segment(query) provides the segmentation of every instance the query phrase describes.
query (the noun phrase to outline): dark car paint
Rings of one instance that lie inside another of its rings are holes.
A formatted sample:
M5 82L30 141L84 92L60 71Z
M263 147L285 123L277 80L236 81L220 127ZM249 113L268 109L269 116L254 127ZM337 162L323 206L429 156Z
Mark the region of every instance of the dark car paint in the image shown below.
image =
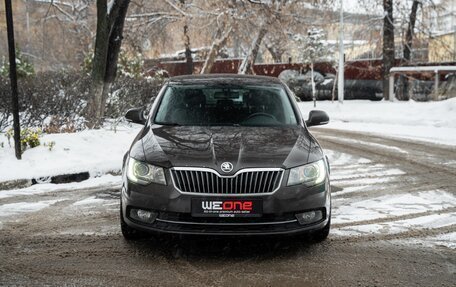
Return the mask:
M185 76L172 78L163 88L155 101L145 125L134 140L129 151L124 157L122 198L123 214L126 214L127 206L165 212L189 213L193 195L182 194L174 188L169 170L172 167L199 167L212 168L221 174L220 163L227 161L232 162L235 168L226 175L231 175L244 168L280 167L286 170L280 187L273 195L259 195L263 201L263 213L268 214L277 214L304 211L319 207L324 208L327 214L330 210L330 186L328 177L323 184L309 188L304 185L286 186L289 168L317 161L324 158L329 170L329 165L317 140L310 134L288 87L276 78L252 76L239 76L213 75L193 77ZM229 85L238 83L251 84L283 85L289 97L299 125L280 127L184 126L166 126L153 123L156 111L167 85L172 84L200 83L202 84L215 82ZM165 168L166 186L154 183L144 186L132 183L126 178L125 169L128 159L128 154L132 158ZM165 230L135 222L124 215L125 222L137 229L175 233L202 233L182 230ZM299 226L288 233L322 228L328 221L328 215L323 222L309 226ZM206 234L220 234L220 232L202 232ZM238 234L238 232L226 232L222 234ZM242 232L241 234L250 234L250 232ZM269 234L267 231L260 234Z
M233 163L234 167L229 176L244 168L265 167L273 167L290 168L309 162L310 149L313 145L313 139L304 127L298 126L277 128L273 127L216 127L186 126L166 126L154 125L145 128L147 131L140 140L144 150L145 157L141 155L137 160L144 160L149 163L168 168L175 166L193 166L209 168L221 172L220 164L227 161ZM321 150L315 150L312 158L314 162L316 158L322 158Z

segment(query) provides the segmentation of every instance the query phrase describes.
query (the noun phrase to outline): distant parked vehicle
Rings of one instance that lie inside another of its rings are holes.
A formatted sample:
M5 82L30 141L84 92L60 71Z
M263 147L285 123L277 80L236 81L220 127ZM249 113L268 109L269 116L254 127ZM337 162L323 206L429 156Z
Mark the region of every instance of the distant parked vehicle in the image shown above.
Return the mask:
M359 99L380 100L383 98L382 91L382 85L381 81L373 80L344 80L345 87L344 98L347 99ZM307 70L304 74L297 70L283 70L279 76L279 78L287 84L297 97L304 101L312 100L311 72ZM324 74L314 70L314 78L316 90L316 96L317 100L332 100L333 88L336 79L335 75L330 73ZM335 99L337 99L337 85L334 89Z

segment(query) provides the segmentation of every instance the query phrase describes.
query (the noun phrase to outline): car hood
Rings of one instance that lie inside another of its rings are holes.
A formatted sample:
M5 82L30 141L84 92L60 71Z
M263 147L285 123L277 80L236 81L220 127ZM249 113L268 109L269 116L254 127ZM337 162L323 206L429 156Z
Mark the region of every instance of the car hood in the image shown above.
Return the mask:
M322 157L322 152L318 144L305 128L299 126L291 127L230 127L165 126L155 125L149 128L145 128L143 136L138 138L142 143L144 154L144 158L147 162L165 167L204 167L213 169L221 172L220 165L224 162L229 162L233 164L232 174L243 168L268 167L274 167L289 168L317 160Z

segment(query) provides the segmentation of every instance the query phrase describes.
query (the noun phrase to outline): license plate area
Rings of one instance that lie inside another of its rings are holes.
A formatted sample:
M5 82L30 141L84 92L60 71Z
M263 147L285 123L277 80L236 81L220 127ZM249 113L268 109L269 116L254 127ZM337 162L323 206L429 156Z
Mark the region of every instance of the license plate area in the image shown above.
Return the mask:
M191 212L192 216L197 217L226 217L230 218L237 217L261 217L263 212L263 204L262 199L248 199L214 198L192 198L191 205Z

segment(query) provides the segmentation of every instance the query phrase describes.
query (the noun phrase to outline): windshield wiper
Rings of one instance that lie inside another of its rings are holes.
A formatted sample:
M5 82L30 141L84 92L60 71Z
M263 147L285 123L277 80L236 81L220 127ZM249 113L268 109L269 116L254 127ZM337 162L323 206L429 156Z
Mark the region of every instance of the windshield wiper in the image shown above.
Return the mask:
M163 125L172 126L179 126L181 125L175 122L155 122L155 124Z
M210 123L209 126L232 126L237 127L241 126L240 124L236 123Z

